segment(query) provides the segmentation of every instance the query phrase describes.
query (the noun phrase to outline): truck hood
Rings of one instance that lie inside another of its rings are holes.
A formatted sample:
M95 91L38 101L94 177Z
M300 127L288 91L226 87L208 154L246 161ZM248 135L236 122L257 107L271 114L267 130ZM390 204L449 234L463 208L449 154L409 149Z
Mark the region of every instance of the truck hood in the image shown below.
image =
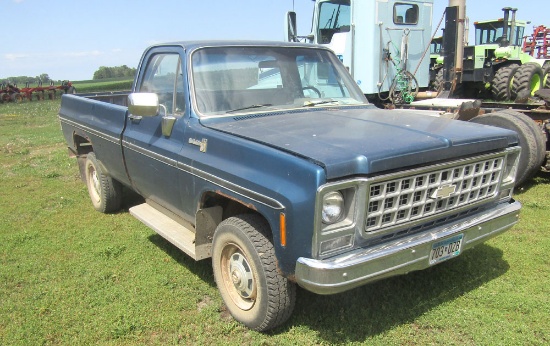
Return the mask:
M505 148L518 142L516 134L512 131L494 127L435 117L415 112L392 110L382 110L374 107L350 108L342 107L298 112L258 114L214 121L202 122L207 127L252 140L303 157L325 168L327 180L346 176L370 174L411 166L426 164L475 154Z

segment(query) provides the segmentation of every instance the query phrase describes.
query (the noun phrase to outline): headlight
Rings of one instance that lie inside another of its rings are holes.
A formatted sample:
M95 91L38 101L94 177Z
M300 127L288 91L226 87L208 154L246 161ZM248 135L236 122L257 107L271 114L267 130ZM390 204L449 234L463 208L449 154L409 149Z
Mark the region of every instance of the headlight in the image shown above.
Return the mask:
M342 194L338 191L334 191L326 194L323 199L322 215L322 219L323 223L328 224L332 224L340 220L344 213L344 199Z

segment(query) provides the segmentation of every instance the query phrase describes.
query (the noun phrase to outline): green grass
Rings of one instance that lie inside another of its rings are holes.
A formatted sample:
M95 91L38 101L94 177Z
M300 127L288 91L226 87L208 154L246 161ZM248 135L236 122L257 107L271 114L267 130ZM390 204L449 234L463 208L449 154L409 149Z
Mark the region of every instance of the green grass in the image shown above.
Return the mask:
M78 93L98 92L107 90L112 91L116 91L131 90L133 78L111 78L109 79L96 80L76 81L72 82Z
M85 186L80 180L75 160L68 157L56 116L60 100L17 104L0 104L0 345L146 344L151 345L181 344L310 345L354 344L395 345L544 345L550 343L550 229L548 219L550 208L550 175L541 172L532 184L515 195L524 205L520 223L508 232L449 261L424 271L382 281L334 296L319 296L300 289L294 314L284 326L266 334L250 331L229 318L214 283L210 260L194 262L128 214L127 209L137 198L127 193L122 213L106 215L95 212L90 203Z

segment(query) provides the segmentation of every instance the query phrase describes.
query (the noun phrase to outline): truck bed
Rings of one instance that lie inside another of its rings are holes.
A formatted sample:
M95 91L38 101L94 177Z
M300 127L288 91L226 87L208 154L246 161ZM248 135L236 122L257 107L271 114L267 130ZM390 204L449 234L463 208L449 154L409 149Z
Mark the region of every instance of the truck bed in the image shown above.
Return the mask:
M109 170L109 174L122 183L129 184L129 180L125 171L121 145L122 135L125 125L127 109L126 105L121 105L126 103L128 93L98 93L94 94L63 94L59 116L64 136L70 150L74 154L86 154L86 147L79 147L80 143L87 142L92 144L95 153Z

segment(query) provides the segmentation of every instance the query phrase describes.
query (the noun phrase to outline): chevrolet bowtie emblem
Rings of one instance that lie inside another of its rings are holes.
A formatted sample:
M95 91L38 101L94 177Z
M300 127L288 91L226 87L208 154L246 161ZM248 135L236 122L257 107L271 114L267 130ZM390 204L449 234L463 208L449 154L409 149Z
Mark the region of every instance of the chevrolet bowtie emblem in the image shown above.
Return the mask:
M440 186L434 191L430 197L433 199L438 199L451 197L449 196L456 192L456 185L452 185L451 184L447 185L444 185Z

